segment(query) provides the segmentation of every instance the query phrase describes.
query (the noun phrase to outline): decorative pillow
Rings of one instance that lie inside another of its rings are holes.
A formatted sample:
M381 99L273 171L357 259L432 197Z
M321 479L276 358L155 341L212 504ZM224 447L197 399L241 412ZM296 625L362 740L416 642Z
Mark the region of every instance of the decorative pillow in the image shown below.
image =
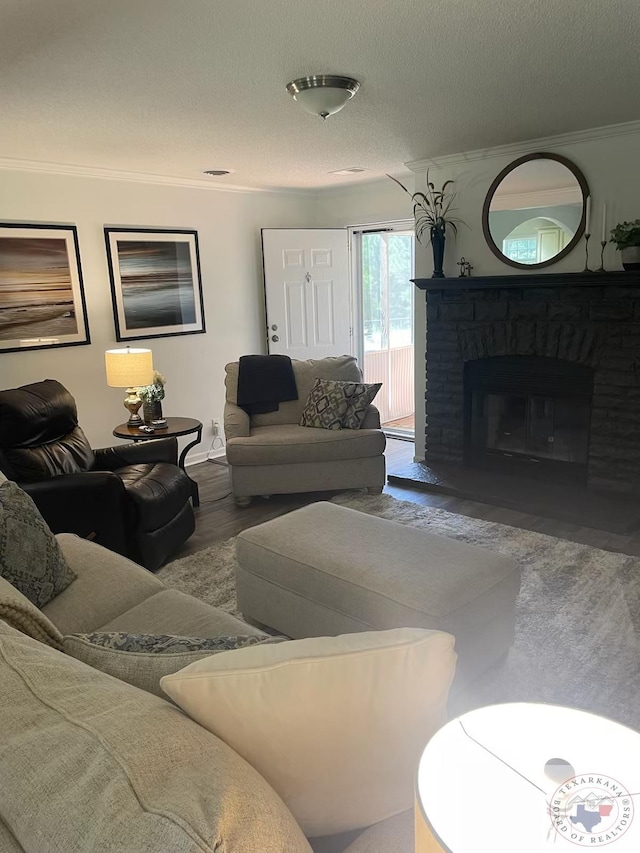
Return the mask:
M454 637L446 633L422 629L399 629L322 638L294 640L279 645L251 647L222 653L197 662L161 680L161 688L192 718L226 742L263 775L285 802L308 837L333 834L367 826L411 808L413 801L413 785L420 755L431 735L446 721L446 700L455 669Z
M222 636L214 638L199 638L167 635L133 634L115 631L68 635L63 638L62 649L68 654L104 672L156 695L166 698L160 687L160 678L173 673L196 661L220 652L263 643L275 643L285 641L285 637L257 636Z
M9 481L0 484L0 574L40 609L65 589L77 576L68 565L57 541L45 522L31 498L13 482Z
M349 429L359 429L364 421L368 407L372 402L375 397L382 386L382 383L367 384L363 383L345 383L344 391L347 402L347 409L342 421L342 427Z
M317 378L312 387L303 410L300 422L300 426L337 430L342 428L342 422L347 410L347 402L344 392L344 382Z

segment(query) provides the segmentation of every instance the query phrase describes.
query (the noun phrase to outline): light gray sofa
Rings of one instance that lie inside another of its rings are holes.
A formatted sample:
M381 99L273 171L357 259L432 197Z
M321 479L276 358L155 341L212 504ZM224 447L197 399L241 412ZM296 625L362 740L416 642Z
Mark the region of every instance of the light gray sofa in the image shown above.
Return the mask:
M358 488L367 488L374 493L381 492L385 482L385 437L380 428L380 418L377 409L371 404L360 429L327 430L300 426L301 415L310 391L316 378L361 382L362 375L354 357L348 355L314 360L291 360L298 392L298 400L280 403L278 411L250 416L237 405L238 362L228 363L225 368L226 401L224 415L226 454L229 465L233 494L238 504L247 505L251 496Z
M413 853L412 812L408 812L347 836L312 840L311 848L288 810L267 783L229 747L188 718L171 703L99 671L12 628L0 619L0 850L6 853L92 853L97 849L131 853L309 853ZM123 557L68 533L56 537L77 579L44 607L42 612L61 634L107 630L211 637L248 634L263 636L261 631L190 596L166 587L158 578ZM8 615L21 594L7 595L0 588L0 615Z

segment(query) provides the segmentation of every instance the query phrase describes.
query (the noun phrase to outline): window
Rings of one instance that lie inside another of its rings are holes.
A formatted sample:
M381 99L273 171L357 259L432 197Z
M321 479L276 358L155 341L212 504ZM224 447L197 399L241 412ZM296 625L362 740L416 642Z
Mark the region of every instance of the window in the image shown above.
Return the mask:
M503 241L503 253L509 258L514 261L522 263L536 263L538 259L537 256L537 238L533 236L531 237L508 238Z

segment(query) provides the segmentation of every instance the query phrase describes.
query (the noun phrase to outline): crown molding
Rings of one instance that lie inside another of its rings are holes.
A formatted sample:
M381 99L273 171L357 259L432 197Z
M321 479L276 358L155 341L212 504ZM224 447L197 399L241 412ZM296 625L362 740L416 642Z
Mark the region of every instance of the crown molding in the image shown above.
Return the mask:
M457 165L474 161L502 157L514 157L529 153L533 150L544 150L548 148L556 148L579 143L589 142L611 137L622 136L635 133L640 133L640 120L625 123L606 126L552 136L537 138L490 148L410 161L403 164L414 173L423 173L430 167L440 167Z
M0 158L0 170L21 171L129 182L208 190L210 191L253 194L258 193L293 195L301 195L313 193L315 188L296 188L256 187L216 182L209 180L124 171L102 168L8 158Z

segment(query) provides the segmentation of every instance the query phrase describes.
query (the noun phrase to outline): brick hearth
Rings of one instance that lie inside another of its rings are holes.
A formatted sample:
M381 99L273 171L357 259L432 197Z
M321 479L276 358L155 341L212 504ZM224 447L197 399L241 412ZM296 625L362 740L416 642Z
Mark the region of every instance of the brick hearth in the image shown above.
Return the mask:
M595 371L588 462L589 486L640 495L640 276L635 273L597 273L589 274L514 275L467 279L419 279L414 283L426 292L427 308L426 353L426 464L441 462L464 464L464 364L469 360L509 355L525 355L555 358L589 366Z

